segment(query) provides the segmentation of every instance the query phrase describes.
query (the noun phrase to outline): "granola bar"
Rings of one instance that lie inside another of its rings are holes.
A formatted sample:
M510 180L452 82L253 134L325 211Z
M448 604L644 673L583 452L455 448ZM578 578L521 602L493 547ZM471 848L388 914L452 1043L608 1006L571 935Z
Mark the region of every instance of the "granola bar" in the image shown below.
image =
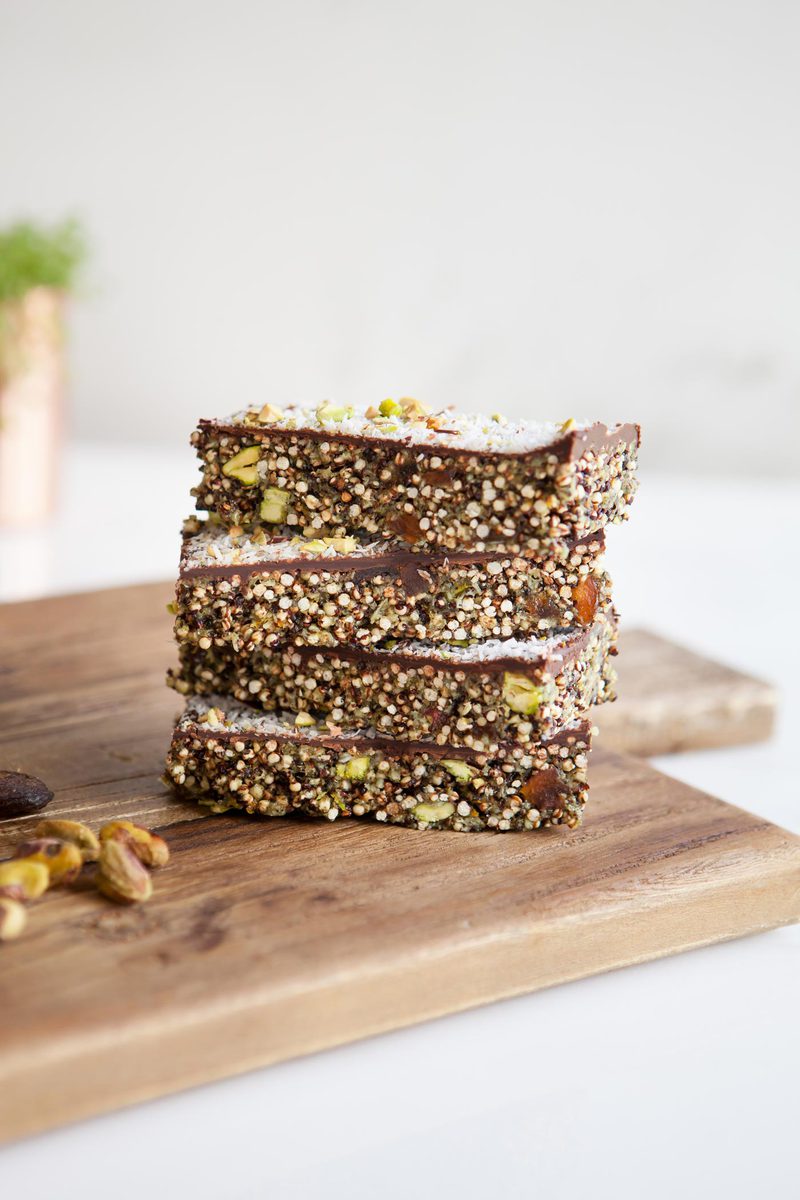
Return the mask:
M587 795L586 770L591 729L585 721L560 731L553 737L525 748L516 745L492 756L471 749L393 740L370 730L338 734L294 727L291 722L230 701L213 698L191 700L174 731L167 761L167 779L183 797L198 801L219 812L235 808L266 816L305 814L330 820L353 816L422 829L448 829L464 832L486 830L529 830L552 825L577 826Z
M332 731L372 728L379 734L397 738L430 739L439 744L495 751L504 743L525 745L583 717L591 705L614 698L614 674L609 658L615 652L616 620L602 617L587 629L560 634L544 641L493 640L465 647L408 640L389 647L340 646L323 649L305 646L237 652L227 643L202 648L185 644L180 649L181 669L171 682L183 694L221 693L269 711L291 710L309 725L320 719Z
M599 563L604 545L603 534L592 535L541 560L487 552L455 552L446 557L418 554L378 542L359 544L354 539L266 540L262 534L232 536L218 525L190 521L185 535L175 602L177 643L206 646L225 643L249 650L295 642L320 646L340 644L375 645L389 638L446 641L549 636L554 630L590 624L597 615L611 610L611 582Z
M324 404L315 409L296 406L243 411L223 420L202 420L192 438L202 465L202 481L193 491L198 509L209 511L228 528L266 527L271 533L300 534L307 538L352 537L427 550L483 550L497 545L510 553L546 554L555 542L574 541L625 518L634 494L639 431L637 425L550 424L450 412L429 414L415 401L385 401L379 408L357 414L353 408Z

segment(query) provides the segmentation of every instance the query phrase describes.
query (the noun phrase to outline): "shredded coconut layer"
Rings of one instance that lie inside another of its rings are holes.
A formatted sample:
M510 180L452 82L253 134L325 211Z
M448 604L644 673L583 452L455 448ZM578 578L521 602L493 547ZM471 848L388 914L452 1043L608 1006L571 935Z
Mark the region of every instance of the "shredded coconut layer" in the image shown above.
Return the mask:
M512 421L499 416L442 410L431 414L439 428L429 428L424 418L410 420L402 416L382 418L368 418L365 412L354 412L337 420L324 417L326 406L290 405L282 408L280 417L257 421L257 410L241 410L228 417L215 419L212 423L218 425L248 424L254 428L326 430L333 438L337 433L365 437L376 437L414 446L442 446L482 452L525 453L546 448L564 435L564 422ZM570 424L570 428L581 430L591 427L592 422L581 421ZM348 413L351 406L341 406L338 411Z
M489 639L464 646L447 643L443 644L426 641L399 641L389 650L382 651L380 647L372 647L372 653L400 654L422 658L438 658L444 661L469 663L488 662L499 659L511 658L526 661L536 661L546 657L557 659L570 649L574 643L586 634L582 631L558 634L542 639ZM335 646L325 649L326 654L335 654Z
M191 697L178 723L178 729L187 730L197 726L205 733L230 731L246 733L256 733L266 737L278 735L290 736L302 741L312 741L323 736L331 737L331 729L323 727L295 726L293 717L283 718L279 715L263 712L227 697L213 695ZM337 741L376 736L373 729L336 733Z
M332 546L321 546L321 539L279 539L263 542L254 542L247 533L232 538L227 531L218 526L208 525L186 540L182 565L186 569L219 566L243 565L276 560L308 559L309 564L353 557L371 557L386 553L386 544L379 542L360 543L353 549L343 552Z

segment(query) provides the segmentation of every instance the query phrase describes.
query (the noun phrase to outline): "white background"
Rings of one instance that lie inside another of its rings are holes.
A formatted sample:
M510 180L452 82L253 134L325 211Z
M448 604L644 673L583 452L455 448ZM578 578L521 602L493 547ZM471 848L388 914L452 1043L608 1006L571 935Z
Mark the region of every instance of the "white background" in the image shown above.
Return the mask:
M180 443L196 419L266 400L339 398L361 402L398 394L541 417L592 416L641 419L647 430L646 457L673 470L793 472L800 435L800 70L800 5L791 0L206 0L4 0L0 6L0 221L21 213L55 217L72 210L85 218L95 252L74 317L74 428L82 436Z
M658 765L728 800L799 831L796 761L800 654L792 626L800 585L797 554L800 249L799 6L792 2L529 2L215 3L144 0L3 0L0 4L0 216L82 214L95 250L73 317L72 435L57 518L42 530L0 534L0 597L6 599L171 576L194 467L185 443L195 417L270 398L377 398L393 393L539 416L637 417L645 425L644 484L629 525L612 533L609 559L622 615L781 685L782 722L771 744L664 759ZM147 1105L0 1150L0 1197L234 1200L439 1200L703 1198L794 1200L800 1192L796 1151L800 937L794 928L575 983Z

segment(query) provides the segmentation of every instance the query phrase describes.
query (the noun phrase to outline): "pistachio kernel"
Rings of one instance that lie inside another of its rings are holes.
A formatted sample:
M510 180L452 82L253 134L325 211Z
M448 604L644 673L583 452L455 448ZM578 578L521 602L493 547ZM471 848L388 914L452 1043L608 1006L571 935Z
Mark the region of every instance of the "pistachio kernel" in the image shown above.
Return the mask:
M14 850L14 859L43 864L47 870L50 884L71 883L77 878L83 864L82 853L74 843L56 838L41 837L20 843Z
M166 865L169 860L169 849L163 838L127 820L115 820L104 825L100 831L100 840L101 846L109 841L114 840L125 844L144 865L150 867L161 867Z
M533 715L539 710L543 696L543 692L541 688L533 684L527 676L510 673L505 673L503 677L503 699L512 711L526 715Z
M153 885L149 872L131 848L131 844L110 837L102 843L95 881L99 890L108 898L118 903L131 903L147 901L152 896Z
M11 940L19 936L24 930L27 920L27 913L22 903L18 900L7 897L0 897L0 942Z
M405 418L411 420L420 420L429 416L430 412L423 404L414 398L404 397L399 400L399 405Z
M336 772L339 776L349 780L360 781L364 780L370 768L371 760L369 756L361 756L347 759L339 762L336 767Z
M91 862L96 861L99 855L100 844L98 838L90 828L81 822L55 818L46 818L38 822L34 830L34 836L38 838L55 838L76 845L80 851L84 862Z
M327 421L334 422L340 422L354 415L354 410L352 406L338 406L334 405L329 402L326 402L317 408L316 413L317 419L322 423Z
M257 415L257 421L264 423L277 421L281 420L283 416L283 411L267 403L261 409Z
M433 823L442 821L452 816L455 811L455 806L450 802L443 802L423 802L415 806L413 810L413 814L419 821L423 821L427 823Z
M0 896L18 900L31 900L39 898L48 888L51 879L48 868L39 862L27 859L17 859L0 863Z
M280 524L284 522L288 513L289 501L289 492L278 488L267 488L263 493L259 513L261 519L267 523Z
M384 399L379 406L380 415L387 417L394 416L401 414L403 410L400 404L392 399Z
M223 475L237 479L246 486L252 486L258 482L258 473L256 465L261 453L261 446L255 445L244 448L226 462L222 468Z
M294 722L295 726L300 728L314 726L316 722L312 716L307 712L299 712L296 716Z
M459 782L468 782L472 779L474 772L472 768L465 762L459 760L443 759L440 764Z

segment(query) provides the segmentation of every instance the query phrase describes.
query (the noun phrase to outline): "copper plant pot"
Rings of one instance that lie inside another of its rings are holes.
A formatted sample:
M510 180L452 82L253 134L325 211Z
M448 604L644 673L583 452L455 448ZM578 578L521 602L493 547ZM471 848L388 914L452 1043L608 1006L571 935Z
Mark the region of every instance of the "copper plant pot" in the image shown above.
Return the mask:
M65 373L63 343L63 294L50 288L36 286L19 299L0 303L0 525L18 526L40 522L52 513L55 499L59 452L61 447Z

